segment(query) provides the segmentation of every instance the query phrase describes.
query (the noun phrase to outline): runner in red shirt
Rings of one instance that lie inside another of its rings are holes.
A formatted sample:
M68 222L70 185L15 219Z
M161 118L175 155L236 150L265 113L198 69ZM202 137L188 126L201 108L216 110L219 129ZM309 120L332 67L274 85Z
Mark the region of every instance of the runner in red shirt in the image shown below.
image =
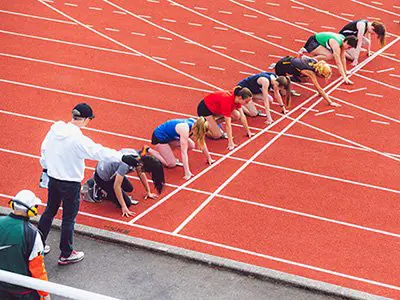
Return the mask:
M237 87L232 91L217 91L206 96L199 104L197 110L198 116L202 116L205 117L209 124L209 131L211 138L218 139L224 137L224 132L219 127L216 120L216 117L223 116L226 124L226 130L228 141L228 150L232 150L236 146L233 141L232 128L231 123L232 119L236 120L240 120L247 132L248 138L253 135L249 128L246 117L241 106L252 100L252 93L248 88Z

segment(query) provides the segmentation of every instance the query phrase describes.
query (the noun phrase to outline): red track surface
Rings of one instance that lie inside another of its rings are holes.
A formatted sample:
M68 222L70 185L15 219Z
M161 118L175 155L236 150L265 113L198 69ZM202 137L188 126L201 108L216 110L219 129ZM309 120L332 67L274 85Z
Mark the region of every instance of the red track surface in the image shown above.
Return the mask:
M298 87L304 96L293 99L293 112L219 164L207 169L200 152L190 153L192 171L200 176L185 187L181 169L167 170L167 182L171 184L159 200L144 200L134 208L138 215L131 221L120 218L120 211L108 202L100 204L82 203L78 222L84 224L278 270L387 297L400 298L400 233L399 217L400 105L399 100L400 78L400 42L396 42L383 52L389 57L377 56L352 77L354 86L335 86L331 94L343 106L321 115L332 108L321 102L288 129L292 121L305 111L294 107L304 103L314 92ZM363 2L378 9L350 1L298 1L280 0L267 3L260 1L181 1L172 5L167 1L112 1L114 5L100 0L71 0L66 3L57 0L48 4L60 13L37 1L8 1L1 4L0 85L1 90L0 123L3 133L0 137L0 167L9 171L0 182L0 204L6 205L8 196L23 188L32 189L46 200L45 190L36 189L40 166L38 160L41 142L52 121L69 118L70 108L79 101L90 102L96 113L96 119L85 133L105 145L116 148L141 146L148 141L155 126L167 119L195 115L197 102L209 91L219 88L231 88L246 74L265 69L276 57L295 53L313 31L339 30L349 19L373 17L382 19L391 34L387 43L393 42L400 33L398 2L391 0L381 1L381 5ZM219 160L227 152L224 141L209 141L209 148ZM240 144L247 142L242 128L234 127L235 141ZM265 127L262 119L249 119L256 133ZM133 197L140 198L144 194L136 181ZM67 15L84 24L92 25L95 32L75 23ZM234 173L251 157L252 162L239 173ZM268 143L265 152L252 156ZM315 100L303 105L307 109ZM379 50L374 40L373 51ZM331 81L338 78L336 71Z

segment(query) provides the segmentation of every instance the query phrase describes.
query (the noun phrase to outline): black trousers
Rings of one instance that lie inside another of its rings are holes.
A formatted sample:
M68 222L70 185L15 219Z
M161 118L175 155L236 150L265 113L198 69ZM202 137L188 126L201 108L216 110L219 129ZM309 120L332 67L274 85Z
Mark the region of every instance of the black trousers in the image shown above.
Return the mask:
M109 181L105 181L100 178L97 173L98 172L95 172L94 177L94 179L97 185L107 193L107 199L113 202L119 207L121 207L121 206L116 196L114 189L115 176ZM133 187L132 185L126 176L124 176L121 188L122 188L122 194L125 201L127 207L130 207L132 205L130 197L126 194L133 191Z
M45 242L49 232L54 218L62 202L63 211L62 212L60 247L62 257L69 257L73 250L73 240L75 220L79 210L80 202L80 189L81 185L80 182L76 182L64 181L49 177L48 192L48 199L46 208L40 219L38 228L42 233Z

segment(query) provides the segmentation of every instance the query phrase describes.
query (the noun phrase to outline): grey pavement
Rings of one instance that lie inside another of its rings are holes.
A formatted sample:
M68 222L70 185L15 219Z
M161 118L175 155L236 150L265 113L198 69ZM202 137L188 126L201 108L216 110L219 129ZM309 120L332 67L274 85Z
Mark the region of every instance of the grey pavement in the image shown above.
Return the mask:
M261 299L344 299L338 297L330 296L285 284L257 278L221 268L215 267L185 259L181 259L170 255L125 245L100 240L87 236L76 234L74 244L76 249L85 251L85 259L80 263L64 266L57 266L59 235L59 230L53 228L46 242L52 247L52 251L46 256L45 261L50 280L54 282L122 299ZM54 297L51 299L62 299L62 297Z

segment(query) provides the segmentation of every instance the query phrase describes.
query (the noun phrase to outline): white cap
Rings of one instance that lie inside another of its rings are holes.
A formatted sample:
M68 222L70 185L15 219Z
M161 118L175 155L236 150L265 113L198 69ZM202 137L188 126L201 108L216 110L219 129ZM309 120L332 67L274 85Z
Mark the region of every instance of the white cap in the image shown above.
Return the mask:
M25 204L26 206L31 207L38 205L42 203L40 199L36 197L34 193L32 191L28 190L22 190L16 194L13 198L13 200L17 200ZM22 205L17 204L19 203L14 203L14 208L18 210L22 210L26 211L28 209Z

